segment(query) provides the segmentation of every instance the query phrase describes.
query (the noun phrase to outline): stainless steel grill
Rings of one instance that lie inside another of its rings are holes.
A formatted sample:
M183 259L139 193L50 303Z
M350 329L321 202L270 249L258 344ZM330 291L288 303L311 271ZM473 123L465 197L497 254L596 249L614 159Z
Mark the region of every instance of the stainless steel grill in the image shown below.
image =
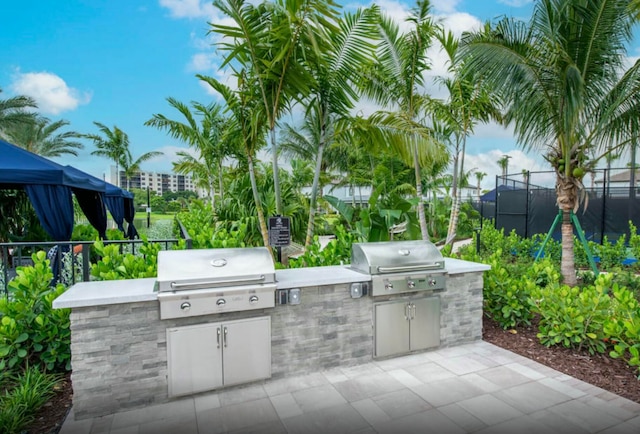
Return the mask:
M354 243L352 247L351 268L357 271L371 275L373 296L396 294L417 291L441 291L446 289L446 274L442 255L435 245L427 241L414 241L381 242L365 243Z
M266 247L253 248L205 249L188 250L160 251L158 255L158 270L157 287L161 319L175 318L275 307L275 270L273 260Z

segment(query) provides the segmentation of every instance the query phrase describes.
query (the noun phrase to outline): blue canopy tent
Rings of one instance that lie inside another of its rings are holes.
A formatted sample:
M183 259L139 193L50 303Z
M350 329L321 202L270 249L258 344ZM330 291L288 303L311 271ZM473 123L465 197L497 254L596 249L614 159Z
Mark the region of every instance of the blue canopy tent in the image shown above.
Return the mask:
M95 182L104 184L105 188L105 203L107 208L112 216L118 227L128 238L133 239L138 235L137 231L133 225L133 217L135 213L132 214L127 212L130 207L133 208L133 199L134 195L130 192L93 176L88 175L72 166L68 165L64 169L80 176L84 175L92 178ZM129 226L125 232L124 223L125 219Z
M24 189L26 192L43 227L55 241L67 241L71 238L74 220L72 194L76 195L78 202L89 221L98 231L102 239L106 237L105 183L94 177L78 170L72 171L58 164L0 139L0 189Z

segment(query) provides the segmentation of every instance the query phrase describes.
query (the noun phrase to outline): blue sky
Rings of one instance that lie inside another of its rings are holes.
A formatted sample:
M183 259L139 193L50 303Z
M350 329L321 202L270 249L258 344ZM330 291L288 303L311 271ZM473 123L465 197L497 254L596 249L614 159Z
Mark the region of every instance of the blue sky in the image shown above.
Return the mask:
M217 97L206 90L195 77L197 73L225 78L224 72L217 70L220 58L216 56L212 37L207 35L209 21L219 21L223 18L212 7L210 3L197 0L67 0L61 1L39 0L3 2L1 10L4 18L0 36L0 86L3 90L0 98L23 93L38 100L40 113L53 120L64 119L70 122L69 128L82 133L98 133L93 121L98 121L110 127L117 126L128 134L134 158L147 151L160 150L166 155L143 164L143 170L170 171L175 151L185 146L160 131L142 124L157 112L173 118L179 118L166 101L167 96L186 102L193 101L208 102ZM494 184L498 168L496 162L504 153L511 156L509 173L515 173L524 168L532 170L546 169L542 159L535 155L526 155L515 148L515 142L509 132L493 125L481 125L469 141L466 168L476 168L489 174L483 184L489 187ZM433 11L456 34L502 15L526 18L531 14L532 2L527 0L431 0ZM99 177L108 172L110 162L106 159L89 155L94 147L87 141L79 156L56 159ZM383 10L401 20L414 3L385 0L378 3ZM434 50L434 74L443 69L439 53ZM352 7L357 3L339 3Z

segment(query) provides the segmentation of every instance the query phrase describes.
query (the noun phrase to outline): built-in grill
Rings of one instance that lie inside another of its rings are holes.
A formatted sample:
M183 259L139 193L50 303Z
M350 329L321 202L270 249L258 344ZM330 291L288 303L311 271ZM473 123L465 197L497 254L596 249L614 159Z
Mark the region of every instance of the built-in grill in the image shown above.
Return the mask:
M205 249L160 251L158 255L158 268L157 287L161 319L177 318L275 307L275 270L272 257L266 247L249 248Z
M434 244L430 242L421 240L417 241L400 241L361 243L352 244L351 268L357 271L371 275L372 285L371 294L375 296L395 294L417 291L442 291L446 289L446 275L443 256Z

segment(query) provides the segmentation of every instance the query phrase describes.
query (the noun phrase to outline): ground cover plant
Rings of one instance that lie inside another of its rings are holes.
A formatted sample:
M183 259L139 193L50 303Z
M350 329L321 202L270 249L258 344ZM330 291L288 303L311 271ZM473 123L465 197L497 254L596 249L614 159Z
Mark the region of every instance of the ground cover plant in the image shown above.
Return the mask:
M613 358L622 358L640 374L640 310L638 302L638 278L629 266L626 272L602 273L598 276L589 271L580 273L580 285L572 286L563 284L557 260L552 259L557 253L557 247L553 241L545 247L544 258L534 262L535 253L540 244L539 239L526 240L513 233L507 235L486 224L479 233L481 250L477 253L475 242L459 251L459 256L464 259L487 263L493 268L484 274L484 313L505 329L529 326L535 318L538 340L546 346L560 346L590 353L604 353ZM613 244L604 239L600 252L613 252L599 266L610 265L616 272L622 268L622 244L619 240ZM576 244L576 249L583 246Z
M60 379L58 373L70 370L70 325L68 309L53 309L52 302L66 289L62 284L50 285L53 275L44 250L32 255L33 265L19 268L16 276L9 284L9 296L0 298L0 390L0 432L12 433L21 432L33 419L35 413L53 395L54 390Z

